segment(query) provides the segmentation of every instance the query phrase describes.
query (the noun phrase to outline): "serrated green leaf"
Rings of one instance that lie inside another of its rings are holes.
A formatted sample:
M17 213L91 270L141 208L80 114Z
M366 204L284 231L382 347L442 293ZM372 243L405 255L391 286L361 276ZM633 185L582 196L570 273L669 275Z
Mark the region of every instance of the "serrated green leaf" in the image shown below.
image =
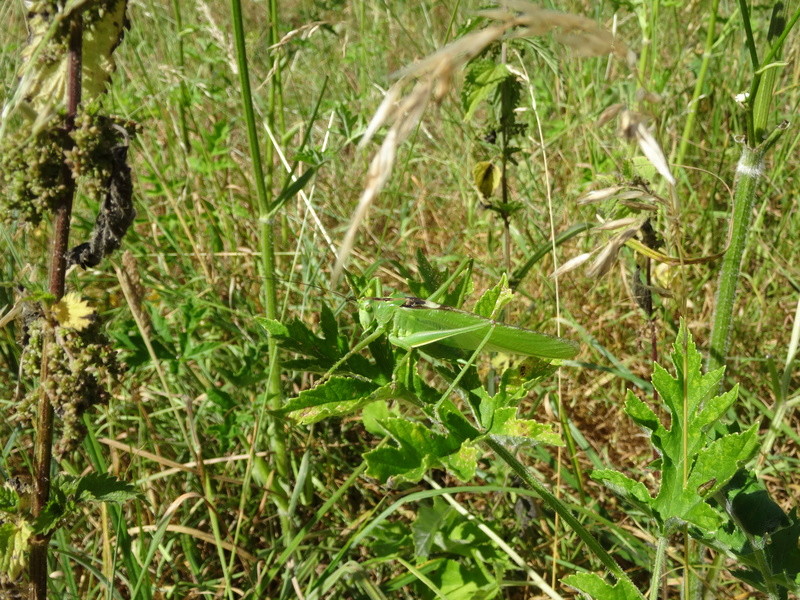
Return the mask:
M694 418L696 427L703 429L709 425L716 423L736 400L738 396L739 387L737 383L731 390L708 400L704 403L701 409Z
M76 495L81 500L99 502L111 502L122 503L134 499L139 495L131 484L122 481L108 474L93 473L79 478Z
M744 432L736 434L730 434L715 440L699 451L687 483L687 491L697 495L697 489L705 483L714 480L714 484L708 490L704 489L704 495L712 494L719 490L731 480L743 463L751 458L757 449L758 440L757 436L758 426L754 425Z
M417 482L430 469L440 464L440 459L459 450L461 444L450 437L435 433L422 424L398 418L391 418L382 423L388 434L398 443L398 447L382 447L366 453L364 457L368 465L368 474L384 481L391 477L401 481Z
M564 445L559 435L553 431L551 424L545 424L529 419L518 419L516 415L518 411L517 407L506 407L495 410L489 433L494 436L514 438L514 442L537 443L560 446Z
M653 411L631 391L629 389L625 406L625 412L640 426L654 432L664 429L663 427L654 411Z
M473 479L477 470L477 463L481 455L481 453L477 447L467 443L463 443L460 447L457 452L441 457L440 461L443 466L462 482L466 482Z
M385 483L391 478L395 478L399 481L417 482L424 476L426 472L438 462L431 455L415 453L406 447L381 447L368 452L363 456L368 466L367 474Z
M263 317L255 317L255 321L271 335L278 337L285 338L289 337L289 332L286 326L279 321Z
M713 534L724 525L726 521L721 514L704 502L694 502L686 510L682 510L679 516L671 517L678 520L682 523L690 523L696 526L702 531L708 534Z
M4 486L0 486L0 511L7 512L15 512L19 506L20 500L19 493Z
M607 469L594 470L591 474L592 478L603 483L617 494L630 500L649 510L649 505L654 501L644 484L633 480L618 471Z
M451 400L445 398L437 408L437 414L440 421L450 434L460 443L478 438L482 433L476 429Z
M579 573L562 577L562 582L567 585L574 588L596 600L641 600L645 597L627 580L621 580L612 585L608 583L600 577L592 573Z
M344 377L332 377L325 382L311 389L302 391L298 396L288 401L280 411L286 413L291 419L299 423L310 424L332 416L342 416L354 412L370 402L379 399L372 396L379 388L378 384L360 379ZM396 384L389 384L392 388L396 389Z
M481 102L490 96L504 80L511 75L505 64L498 64L490 60L476 60L469 64L466 71L464 86L462 94L462 105L465 111L464 120L469 121L479 107Z
M498 284L484 292L480 298L476 303L473 312L478 315L488 319L495 319L500 312L513 298L513 292L508 286L507 277L504 272Z

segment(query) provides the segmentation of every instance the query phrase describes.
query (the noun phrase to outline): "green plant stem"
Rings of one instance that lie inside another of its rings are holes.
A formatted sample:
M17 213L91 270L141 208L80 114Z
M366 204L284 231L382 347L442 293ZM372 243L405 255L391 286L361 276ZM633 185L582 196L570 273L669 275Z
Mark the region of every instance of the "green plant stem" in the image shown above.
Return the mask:
M634 584L613 558L570 512L565 505L546 489L533 475L528 468L524 465L502 444L491 437L487 437L484 441L503 461L507 463L528 486L538 494L540 498L566 522L616 579L628 581L635 588Z
M178 106L181 141L181 145L183 148L184 156L188 156L190 152L190 147L187 122L186 110L189 103L189 96L185 78L185 59L182 17L180 5L180 0L172 0L172 6L177 36L178 65L181 70L180 87L180 96L181 100Z
M649 595L649 600L657 600L659 594L661 578L666 552L669 542L668 536L660 535L657 542L651 579Z
M263 170L257 135L244 36L243 19L240 0L231 0L232 16L243 108L245 115L249 145L256 189L260 228L261 269L264 280L263 290L264 294L265 316L270 319L278 319L277 284L275 273L274 222L271 213L271 189L273 165L270 159L272 155L271 146L267 148L267 178ZM272 496L278 509L282 532L286 540L291 532L291 524L287 512L288 504L280 486L288 480L289 470L289 459L286 449L285 434L279 422L270 418L267 432L269 444L274 458L277 475ZM271 336L268 342L269 374L267 389L267 409L276 410L282 405L281 373L277 342ZM277 0L271 0L270 11L273 16L277 15ZM253 445L253 453L257 444L257 439Z
M707 31L701 63L695 84L692 98L689 104L690 109L688 113L677 154L674 162L680 165L684 161L689 142L693 135L699 100L704 92L706 79L715 41L715 29L719 0L713 0L708 16Z
M53 435L53 408L50 399L49 380L47 366L47 346L52 337L51 333L46 336L43 344L39 402L37 412L34 475L34 491L32 514L34 518L40 515L49 502ZM58 301L65 293L66 257L75 184L70 167L66 161L62 165L63 180L66 187L54 211L54 227L50 261L49 291ZM73 129L81 94L82 56L82 18L78 12L71 20L70 25L67 56L66 116L65 127L68 133ZM29 569L30 581L30 596L32 600L46 600L48 576L47 558L50 535L36 534L31 541Z
M745 250L752 217L752 209L758 182L763 170L763 150L751 148L745 145L737 167L737 173L734 185L734 206L731 225L731 237L728 249L724 256L720 274L707 369L712 371L725 365L733 319L733 311L743 255Z

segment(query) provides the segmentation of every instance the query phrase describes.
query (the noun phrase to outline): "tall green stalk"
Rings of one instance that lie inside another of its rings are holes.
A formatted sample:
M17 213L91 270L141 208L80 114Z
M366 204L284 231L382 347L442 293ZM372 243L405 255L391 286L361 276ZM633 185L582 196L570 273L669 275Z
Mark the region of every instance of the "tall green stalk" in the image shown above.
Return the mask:
M747 45L755 73L747 105L745 141L737 168L734 184L734 207L731 224L730 243L722 263L707 367L709 371L725 365L732 327L734 306L743 255L746 248L752 220L752 209L759 179L763 173L765 153L777 142L784 128L780 125L770 133L768 129L769 111L777 79L776 72L780 65L760 64L750 23L748 8L745 0L740 0L740 11L744 24ZM794 14L790 25L786 25L785 5L776 3L767 37L766 62L778 60L787 32L797 21L800 9Z
M712 52L715 42L716 23L719 0L713 0L708 15L708 21L706 27L706 36L702 58L695 85L679 147L674 162L679 165L683 163L689 143L693 136L698 104L705 91L705 84L709 66L712 56Z
M266 174L263 169L254 113L244 35L243 20L240 0L231 0L231 7L242 100L257 196L260 231L261 270L264 281L263 287L265 315L268 319L278 319L277 289L275 267L274 215L271 208L272 200L273 162L271 146L267 146ZM271 419L268 426L268 442L274 458L274 465L277 475L272 496L278 508L283 535L290 533L287 499L281 487L287 481L289 473L289 462L286 447L285 433L277 422ZM268 342L269 372L267 391L267 409L276 410L282 405L281 373L277 342L271 337ZM271 109L267 116L268 124L272 129L274 116L274 100L270 100ZM274 21L277 14L277 0L270 0L270 13ZM275 27L270 27L270 40L275 34ZM251 449L254 453L258 441L256 438ZM274 40L263 51L267 53ZM275 92L270 91L271 99Z
M725 365L733 319L733 311L743 255L745 250L752 219L752 210L758 181L763 171L763 151L751 148L746 145L742 149L742 154L738 164L736 178L734 184L734 207L731 224L730 244L723 260L718 287L713 328L710 343L710 352L708 360L708 371L714 370Z

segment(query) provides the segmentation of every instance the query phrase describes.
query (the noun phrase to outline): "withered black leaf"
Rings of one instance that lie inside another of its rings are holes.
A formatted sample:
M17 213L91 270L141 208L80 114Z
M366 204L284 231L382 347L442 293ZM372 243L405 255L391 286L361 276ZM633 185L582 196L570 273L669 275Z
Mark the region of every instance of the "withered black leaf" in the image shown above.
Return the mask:
M90 240L74 247L67 254L67 267L76 264L84 268L94 267L100 263L102 259L120 247L122 238L133 222L136 214L133 204L131 171L127 163L127 144L121 144L111 149L112 161L112 169L107 183L105 195Z

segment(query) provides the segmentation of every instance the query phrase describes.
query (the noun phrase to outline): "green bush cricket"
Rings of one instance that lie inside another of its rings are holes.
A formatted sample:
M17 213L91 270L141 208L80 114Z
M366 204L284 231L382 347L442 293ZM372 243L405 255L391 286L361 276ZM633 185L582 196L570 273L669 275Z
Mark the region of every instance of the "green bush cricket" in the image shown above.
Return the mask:
M570 359L578 353L578 345L572 341L496 321L475 314L414 297L386 298L367 298L359 299L359 306L374 311L378 323L387 327L390 343L409 350L434 343L438 343L454 348L470 351L480 350L509 353L546 359Z

